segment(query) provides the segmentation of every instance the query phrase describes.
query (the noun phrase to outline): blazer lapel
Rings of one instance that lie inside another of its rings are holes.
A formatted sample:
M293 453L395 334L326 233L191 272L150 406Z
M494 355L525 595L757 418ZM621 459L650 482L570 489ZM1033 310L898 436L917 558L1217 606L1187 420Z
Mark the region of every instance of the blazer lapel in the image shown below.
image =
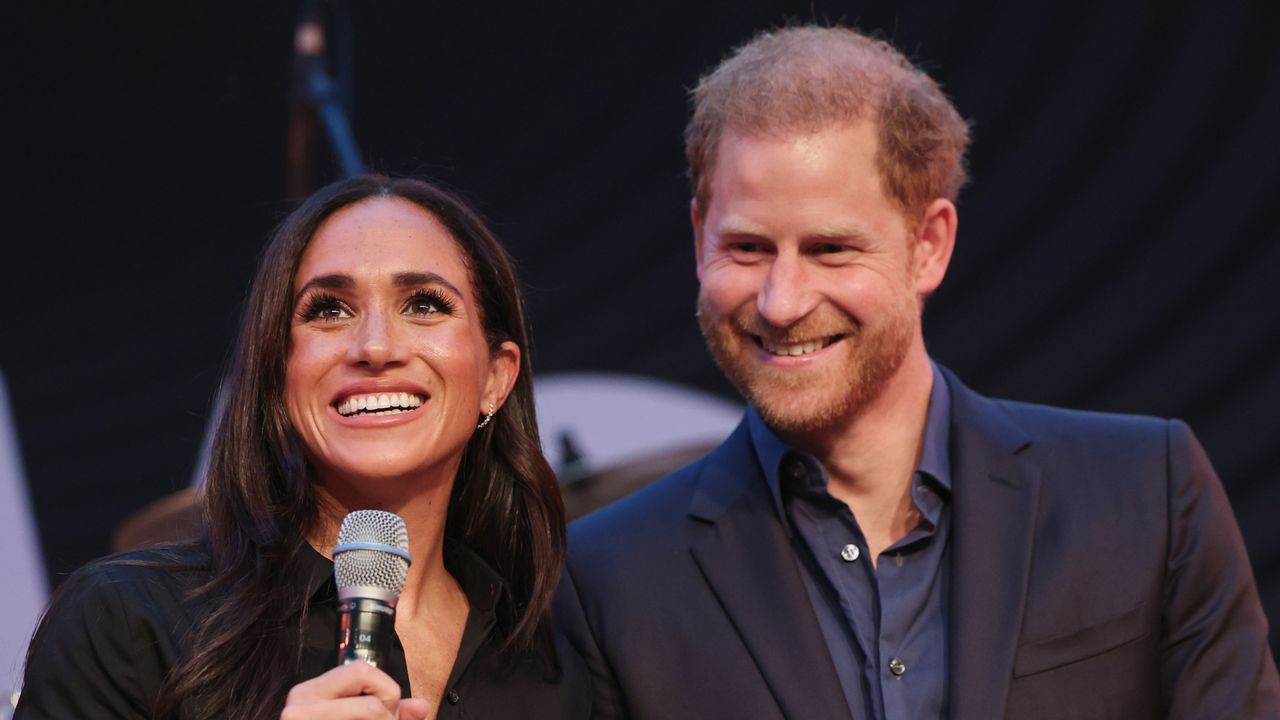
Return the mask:
M998 406L967 389L954 375L946 373L952 396L953 510L949 667L951 717L960 720L988 720L1004 716L1032 557L1040 475L1035 465L1018 454L1031 443Z
M779 519L752 449L745 420L723 445L706 460L689 513L696 519L709 524L707 536L690 547L693 557L754 660L786 718L850 718L848 706L798 568L790 537Z

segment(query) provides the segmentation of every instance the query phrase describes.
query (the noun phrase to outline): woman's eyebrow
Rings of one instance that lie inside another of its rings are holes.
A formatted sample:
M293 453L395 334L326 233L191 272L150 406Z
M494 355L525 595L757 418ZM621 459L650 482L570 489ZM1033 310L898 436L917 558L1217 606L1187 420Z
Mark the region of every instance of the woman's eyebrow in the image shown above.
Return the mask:
M393 284L398 287L408 287L426 285L442 285L455 294L461 297L462 293L450 282L442 276L433 272L401 272L393 275ZM349 289L356 285L355 279L348 275L338 273L321 275L313 278L303 285L295 295L295 303L310 289L314 287L328 289Z
M315 287L330 289L342 289L354 287L355 281L351 276L343 274L327 274L314 277L301 287L295 295L295 304L310 288Z
M393 275L393 283L398 287L407 287L425 285L442 285L460 298L463 294L451 283L439 274L431 272L401 272Z

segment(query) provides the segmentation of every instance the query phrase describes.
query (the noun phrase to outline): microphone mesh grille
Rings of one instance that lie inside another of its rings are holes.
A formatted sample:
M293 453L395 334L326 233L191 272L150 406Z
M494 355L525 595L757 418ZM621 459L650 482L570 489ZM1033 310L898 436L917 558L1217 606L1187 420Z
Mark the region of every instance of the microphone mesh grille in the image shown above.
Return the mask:
M356 549L334 553L334 571L338 589L362 586L374 586L398 596L405 586L409 562L403 558L389 552L366 549ZM339 546L349 543L375 543L389 545L408 551L407 530L404 520L394 513L375 510L360 510L349 513L343 520L337 540Z

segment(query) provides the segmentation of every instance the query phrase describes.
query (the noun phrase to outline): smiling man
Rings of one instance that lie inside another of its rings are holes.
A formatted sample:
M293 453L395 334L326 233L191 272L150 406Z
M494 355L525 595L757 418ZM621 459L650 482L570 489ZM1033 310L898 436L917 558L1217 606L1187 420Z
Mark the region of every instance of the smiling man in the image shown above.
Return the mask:
M700 81L687 133L701 328L715 360L751 404L742 423L718 450L643 491L574 525L556 616L594 672L595 716L647 718L1247 718L1280 716L1280 689L1248 560L1220 483L1191 431L1177 421L1083 413L983 398L929 360L920 317L925 298L942 282L954 245L968 127L933 81L887 45L846 29L800 27L759 35Z

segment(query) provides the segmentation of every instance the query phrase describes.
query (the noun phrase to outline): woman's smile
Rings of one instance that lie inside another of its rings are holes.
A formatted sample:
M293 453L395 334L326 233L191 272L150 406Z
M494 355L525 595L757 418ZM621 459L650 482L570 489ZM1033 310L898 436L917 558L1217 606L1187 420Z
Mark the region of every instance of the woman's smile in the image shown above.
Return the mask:
M409 413L422 406L426 399L422 396L412 393L398 392L361 395L353 395L335 405L338 413L344 417Z

